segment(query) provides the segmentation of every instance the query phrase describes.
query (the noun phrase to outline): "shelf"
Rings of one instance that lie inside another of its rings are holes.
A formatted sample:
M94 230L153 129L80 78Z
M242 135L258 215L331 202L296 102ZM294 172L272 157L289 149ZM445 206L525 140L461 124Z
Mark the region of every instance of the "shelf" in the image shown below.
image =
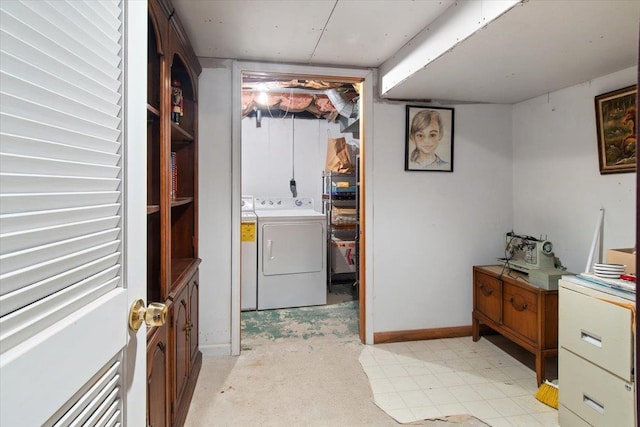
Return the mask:
M200 263L200 259L187 258L183 258L177 259L171 259L171 289L177 290L177 286L180 282L185 280L192 276L196 269ZM173 299L171 294L168 296Z
M148 205L147 208L147 215L157 213L161 210L160 209L159 205Z
M190 133L183 129L176 123L172 122L171 125L171 134L172 142L180 142L178 141L187 142L191 142L195 139Z
M155 107L150 104L147 104L147 119L150 120L159 119L160 117L160 111Z
M356 228L356 224L342 224L344 225L331 224L330 227L334 230L355 230Z
M193 201L193 197L184 197L180 198L176 198L171 200L171 208L176 207L192 203Z
M335 194L323 194L322 198L325 200L355 200L356 195L357 194L349 192L351 193Z
M355 177L355 173L339 173L329 172L325 172L322 176L327 178L330 177Z

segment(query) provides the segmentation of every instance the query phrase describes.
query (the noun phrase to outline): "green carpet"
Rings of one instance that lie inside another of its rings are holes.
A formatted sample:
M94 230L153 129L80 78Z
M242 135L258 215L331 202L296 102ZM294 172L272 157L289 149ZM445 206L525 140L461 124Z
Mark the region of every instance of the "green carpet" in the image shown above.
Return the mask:
M328 337L340 339L358 337L358 301L348 301L336 304L320 306L244 312L241 314L242 334L243 345L248 344L250 345L262 340L307 339L318 337Z

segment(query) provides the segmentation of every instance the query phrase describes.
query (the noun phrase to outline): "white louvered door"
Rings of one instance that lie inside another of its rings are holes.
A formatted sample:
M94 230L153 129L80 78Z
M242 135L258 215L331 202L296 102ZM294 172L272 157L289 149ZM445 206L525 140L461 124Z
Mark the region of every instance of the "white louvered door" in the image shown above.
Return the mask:
M129 332L128 314L131 301L146 296L146 195L146 43L147 1L103 0L1 0L0 5L0 426L79 425L106 426L145 425L146 328Z

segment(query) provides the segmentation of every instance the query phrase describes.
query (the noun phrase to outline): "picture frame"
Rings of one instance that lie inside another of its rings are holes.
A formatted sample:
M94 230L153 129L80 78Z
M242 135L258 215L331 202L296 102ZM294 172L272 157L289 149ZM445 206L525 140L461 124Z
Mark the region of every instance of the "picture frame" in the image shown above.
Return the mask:
M597 134L597 143L600 174L636 172L636 102L637 88L635 84L621 89L595 96L595 107Z
M405 153L405 171L420 171L453 172L454 150L454 108L444 107L406 105Z

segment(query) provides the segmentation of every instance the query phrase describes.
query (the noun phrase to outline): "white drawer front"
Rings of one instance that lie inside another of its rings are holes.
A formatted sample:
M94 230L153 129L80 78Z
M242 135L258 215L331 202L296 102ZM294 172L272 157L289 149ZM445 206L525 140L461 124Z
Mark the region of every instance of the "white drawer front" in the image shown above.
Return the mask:
M562 347L559 353L559 371L560 375L559 396L559 402L593 426L616 427L635 426L634 411L635 404L633 388L633 384L628 383L579 357Z
M626 380L631 382L633 341L631 325L632 321L632 315L629 309L561 287L559 295L559 346L566 348Z
M565 427L591 427L587 422L583 420L575 414L564 405L559 405L558 421L560 426Z

